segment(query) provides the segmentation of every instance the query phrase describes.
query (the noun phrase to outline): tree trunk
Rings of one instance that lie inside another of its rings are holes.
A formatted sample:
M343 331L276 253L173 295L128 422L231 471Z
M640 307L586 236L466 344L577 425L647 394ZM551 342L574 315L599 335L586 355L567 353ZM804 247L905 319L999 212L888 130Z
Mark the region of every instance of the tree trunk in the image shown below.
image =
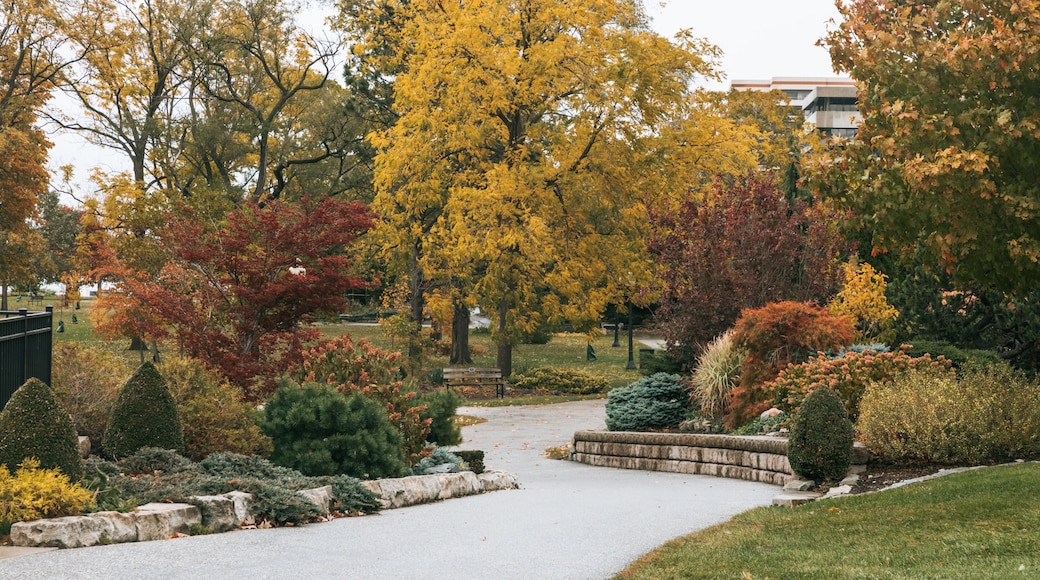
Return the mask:
M408 342L408 357L412 360L417 360L421 354L420 338L425 304L424 297L424 277L423 272L419 267L414 267L411 278L411 291L409 299L410 313L412 324L409 331Z
M472 359L470 354L469 343L470 310L466 304L460 300L454 300L454 310L452 322L450 364L472 364Z
M498 344L496 360L496 365L501 371L503 378L510 377L512 369L512 345L509 340L507 334L507 323L506 318L509 311L509 302L508 298L503 298L498 307L498 333L497 340Z
M0 310L4 311L8 311L8 287L6 282L2 282L4 283L0 283Z

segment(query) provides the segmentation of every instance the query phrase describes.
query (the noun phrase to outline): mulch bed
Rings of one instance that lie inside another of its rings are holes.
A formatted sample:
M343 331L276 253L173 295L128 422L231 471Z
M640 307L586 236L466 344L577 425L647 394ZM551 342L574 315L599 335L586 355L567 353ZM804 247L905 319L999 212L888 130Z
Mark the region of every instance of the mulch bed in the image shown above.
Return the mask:
M931 464L892 465L869 463L865 472L860 474L858 483L852 487L851 494L859 494L886 488L898 482L934 474L940 470L949 466Z

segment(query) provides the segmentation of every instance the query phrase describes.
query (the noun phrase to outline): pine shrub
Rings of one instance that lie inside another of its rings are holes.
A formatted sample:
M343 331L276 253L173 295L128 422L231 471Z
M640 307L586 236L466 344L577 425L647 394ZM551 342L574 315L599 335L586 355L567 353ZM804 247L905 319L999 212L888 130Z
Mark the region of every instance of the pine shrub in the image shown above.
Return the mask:
M78 436L69 414L59 403L50 387L38 379L32 377L14 393L0 414L0 462L12 472L27 459L34 458L39 462L39 466L45 469L58 469L73 481L79 481L83 476L83 463L78 444Z
M401 433L391 424L384 406L360 394L346 397L332 386L307 383L301 386L288 381L283 382L265 408L265 418L262 428L273 441L272 462L295 469L307 475L327 475L344 474L363 479L373 479L399 476L406 472Z
M421 419L430 421L430 428L427 440L439 446L446 446L457 445L462 442L461 429L455 424L455 417L457 409L462 399L452 391L446 390L437 390L422 395L415 400L415 404L426 407L420 413Z
M788 457L792 470L798 475L806 479L819 482L839 480L845 476L851 462L854 439L854 431L841 400L833 390L824 386L812 391L792 421L790 437L788 441Z
M659 373L641 379L627 386L613 389L609 392L606 407L606 423L609 430L616 431L645 431L677 426L691 412L690 397L679 375Z
M691 378L691 384L694 398L701 410L701 414L710 419L720 419L724 411L729 393L736 384L739 376L740 368L746 352L736 347L733 340L733 331L728 331L710 342L698 359L696 368Z
M184 447L182 427L176 404L163 377L152 363L146 362L130 377L120 391L110 417L104 436L103 447L107 454L117 459L127 457L143 447L153 447L183 451Z

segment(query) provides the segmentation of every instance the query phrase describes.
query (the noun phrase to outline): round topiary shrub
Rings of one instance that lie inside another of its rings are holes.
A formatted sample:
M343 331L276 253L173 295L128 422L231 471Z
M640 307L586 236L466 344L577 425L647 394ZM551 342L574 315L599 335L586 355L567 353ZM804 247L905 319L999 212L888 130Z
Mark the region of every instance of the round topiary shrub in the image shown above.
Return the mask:
M401 434L390 422L383 405L360 394L346 397L332 386L308 383L301 386L284 380L265 408L265 418L262 429L273 441L272 462L313 476L343 474L364 479L402 476L406 471Z
M184 452L182 427L176 404L167 387L165 380L152 363L146 362L129 378L119 392L104 434L103 447L107 454L118 459L130 456L143 447L153 447Z
M43 469L58 469L74 482L83 478L83 462L79 449L77 432L68 412L60 405L50 387L38 379L32 377L14 393L0 414L0 460L13 474L26 458L36 458Z
M610 431L644 431L677 426L692 410L686 389L679 375L658 373L639 380L627 386L613 389L609 392L606 407L606 425Z
M841 399L833 390L825 386L820 386L810 393L793 419L788 444L788 457L792 470L801 477L814 481L841 480L847 473L852 457L854 438L853 428Z

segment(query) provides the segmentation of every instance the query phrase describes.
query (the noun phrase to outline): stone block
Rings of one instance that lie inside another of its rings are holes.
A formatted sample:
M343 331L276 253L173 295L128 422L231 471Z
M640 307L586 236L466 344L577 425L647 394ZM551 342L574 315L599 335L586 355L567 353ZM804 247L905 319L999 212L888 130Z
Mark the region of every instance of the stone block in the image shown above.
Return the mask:
M518 477L514 474L500 471L486 471L477 476L482 486L484 492L512 489L519 489Z
M392 509L456 497L483 493L483 484L473 472L466 471L458 473L418 476L362 482L363 485L378 497L382 509Z
M196 496L189 498L201 504L200 508L202 520L202 524L215 533L228 531L238 528L241 520L236 517L234 500L223 495L213 496Z
M322 487L304 490L297 492L319 507L321 513L326 515L330 513L333 500L333 491L331 485L327 485Z
M137 541L146 541L167 539L177 534L189 534L192 525L202 523L201 513L198 507L189 504L163 503L150 503L139 507L132 513L137 530Z
M102 544L132 542L138 540L137 529L132 514L115 512L100 512L83 516L75 516L14 523L10 534L12 545L26 547L48 547L69 548L84 547Z
M78 443L79 449L81 456L85 459L89 457L91 448L91 442L88 436L78 436Z
M786 507L796 507L811 502L823 495L819 493L809 492L786 492L774 497L772 503L774 505Z
M806 480L799 478L795 478L787 483L783 488L786 491L799 491L797 492L809 491L815 487L815 483L812 481Z
M858 442L854 442L853 449L853 454L851 464L856 465L864 465L868 463L871 457L871 453L863 443Z
M232 500L234 513L236 520L236 525L255 525L255 519L251 512L252 507L255 502L253 495L245 492L237 491L233 491L221 495Z

